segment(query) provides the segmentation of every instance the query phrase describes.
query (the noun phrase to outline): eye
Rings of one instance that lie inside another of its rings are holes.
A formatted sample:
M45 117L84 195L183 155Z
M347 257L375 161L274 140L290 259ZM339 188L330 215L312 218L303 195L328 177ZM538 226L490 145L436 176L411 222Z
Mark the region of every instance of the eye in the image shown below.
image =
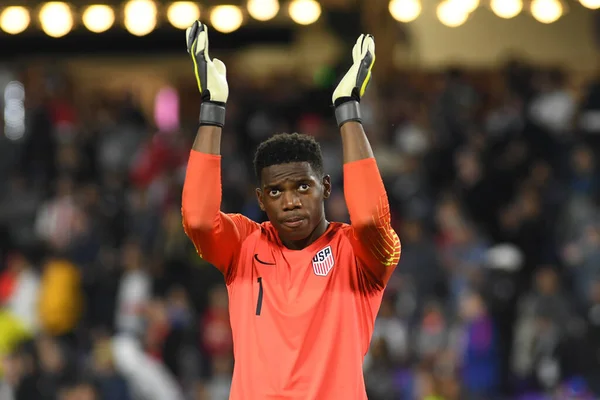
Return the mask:
M301 184L298 186L298 190L302 192L305 192L309 190L310 188L311 187L307 184Z
M269 192L269 196L274 197L276 197L281 193L280 190L276 189L271 189Z

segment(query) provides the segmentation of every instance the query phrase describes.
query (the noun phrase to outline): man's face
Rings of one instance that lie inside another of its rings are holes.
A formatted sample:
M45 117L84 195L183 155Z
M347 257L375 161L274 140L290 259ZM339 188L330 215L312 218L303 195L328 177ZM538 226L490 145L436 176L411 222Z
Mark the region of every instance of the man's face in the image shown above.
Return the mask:
M324 218L324 199L328 198L331 192L330 176L319 177L313 170L309 163L305 162L286 163L263 168L261 175L261 187L256 190L258 201L262 210L266 212L269 219L275 227L283 241L294 241L306 239Z

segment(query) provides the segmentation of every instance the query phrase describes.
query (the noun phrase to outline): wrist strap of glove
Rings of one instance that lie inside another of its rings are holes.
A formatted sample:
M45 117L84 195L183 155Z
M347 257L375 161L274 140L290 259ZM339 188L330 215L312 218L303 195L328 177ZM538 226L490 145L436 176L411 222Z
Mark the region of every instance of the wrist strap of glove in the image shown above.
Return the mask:
M362 122L362 117L359 104L356 100L345 102L339 105L335 109L335 116L339 128L345 123L351 121Z
M225 118L225 104L221 104L207 101L202 103L200 109L200 118L199 116L200 125L210 125L222 127L224 126Z

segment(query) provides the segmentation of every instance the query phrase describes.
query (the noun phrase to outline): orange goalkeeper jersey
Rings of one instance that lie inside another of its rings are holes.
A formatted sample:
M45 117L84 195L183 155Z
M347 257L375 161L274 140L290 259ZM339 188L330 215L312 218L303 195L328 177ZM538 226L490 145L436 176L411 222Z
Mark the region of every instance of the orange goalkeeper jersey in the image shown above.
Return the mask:
M235 363L230 400L362 400L367 398L362 371L363 359L368 349L384 288L400 257L400 241L390 225L389 204L375 160L371 158L344 165L345 195L352 224L332 223L321 237L303 250L290 250L283 246L273 226L268 222L259 224L239 214L220 213L221 193L220 157L191 151L184 187L182 212L184 228L202 258L214 265L224 274L228 290Z

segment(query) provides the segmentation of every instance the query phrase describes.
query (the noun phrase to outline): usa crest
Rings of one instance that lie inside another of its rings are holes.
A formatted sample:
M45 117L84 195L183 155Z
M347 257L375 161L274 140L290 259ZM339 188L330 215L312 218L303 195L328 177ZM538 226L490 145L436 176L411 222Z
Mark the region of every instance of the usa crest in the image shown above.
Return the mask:
M318 276L327 276L333 267L335 262L331 247L332 246L328 246L317 252L312 260L312 264L314 273Z

